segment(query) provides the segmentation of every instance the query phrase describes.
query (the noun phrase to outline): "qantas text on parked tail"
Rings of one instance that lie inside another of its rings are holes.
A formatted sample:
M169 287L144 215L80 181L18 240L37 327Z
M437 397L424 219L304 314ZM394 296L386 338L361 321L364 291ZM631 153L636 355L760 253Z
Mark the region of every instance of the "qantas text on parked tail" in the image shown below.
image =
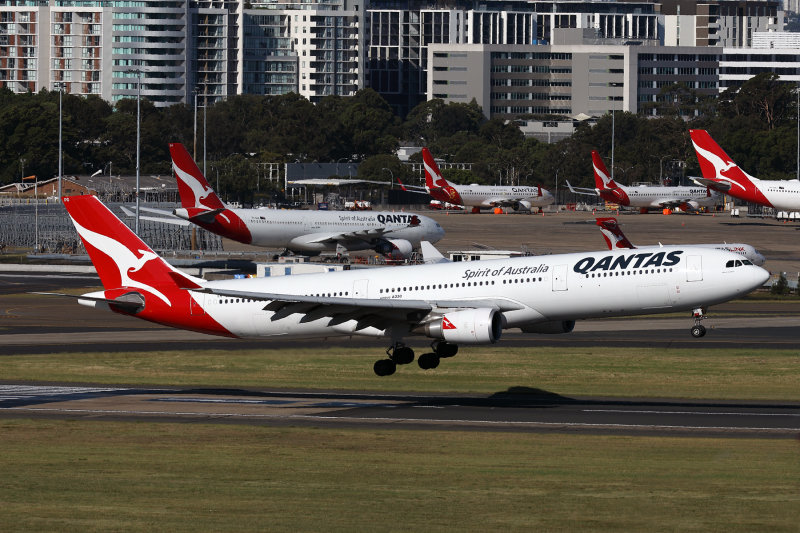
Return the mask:
M496 343L506 327L541 333L568 333L581 318L633 315L694 309L697 316L707 306L740 296L763 284L769 275L763 268L741 262L734 268L725 266L738 256L727 251L700 248L666 247L659 251L609 251L490 260L476 264L444 263L265 278L206 281L186 275L167 264L93 196L63 198L64 203L99 274L104 290L76 297L80 303L100 307L169 326L218 335L255 338L285 337L373 336L390 338L389 357L375 362L374 371L381 376L393 373L397 365L413 362L415 353L403 343L407 337L422 336L432 341L431 351L418 357L421 368L436 368L441 358L455 355L459 345ZM692 335L701 336L705 329L696 322Z

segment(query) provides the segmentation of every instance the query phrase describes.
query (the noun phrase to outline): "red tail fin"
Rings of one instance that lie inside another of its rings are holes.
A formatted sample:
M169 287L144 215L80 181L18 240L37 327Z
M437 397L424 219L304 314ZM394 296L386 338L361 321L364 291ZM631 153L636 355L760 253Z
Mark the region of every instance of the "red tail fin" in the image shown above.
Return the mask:
M592 157L594 173L596 188L602 191L603 190L613 188L617 188L618 186L611 178L609 173L601 157L598 152L593 150L592 153Z
M187 208L199 208L211 210L225 208L224 204L215 193L190 155L183 145L179 143L170 143L170 152L175 176L177 181L182 207Z
M140 305L115 306L110 302L111 309L126 314L134 314L139 318L174 327L218 335L234 336L208 314L202 306L202 294L187 289L200 288L204 281L182 273L164 261L96 198L92 196L74 196L62 198L63 203L69 214L99 275L104 288L102 301L114 301L133 302Z
M463 205L461 198L455 187L443 177L433 157L426 146L422 150L426 184L429 194L435 199L440 201Z
M154 295L170 306L170 300L164 289L178 289L176 279L180 281L182 286L199 287L197 281L175 269L162 259L124 224L104 205L94 196L63 197L63 203L69 214L106 290L122 288L139 289Z
M743 189L748 189L752 182L752 177L743 171L713 139L706 130L690 130L690 134L698 159L703 177L710 180L730 182L732 184L737 184Z
M629 241L620 228L615 218L611 217L600 217L596 219L596 223L601 229L602 234L610 250L623 249L632 249L636 247Z

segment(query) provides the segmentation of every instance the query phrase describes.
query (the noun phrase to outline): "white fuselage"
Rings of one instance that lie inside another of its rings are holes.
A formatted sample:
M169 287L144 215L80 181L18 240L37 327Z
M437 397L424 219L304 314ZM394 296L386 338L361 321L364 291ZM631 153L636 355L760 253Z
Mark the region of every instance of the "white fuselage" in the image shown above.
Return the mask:
M400 239L409 241L414 248L418 248L421 240L437 243L444 235L444 230L436 221L426 216L399 212L369 212L256 209L235 209L234 211L246 225L251 235L253 245L267 247L284 247L296 251L312 251L335 250L338 243L350 250L364 250L373 248L376 239ZM416 219L418 224L411 224Z
M796 180L760 180L755 178L751 178L755 187L759 189L763 195L776 210L789 211L800 211L800 183ZM733 193L736 186L734 184L730 192Z
M509 205L515 202L528 202L533 207L540 207L552 204L554 200L553 195L545 189L541 189L541 196L539 196L540 187L518 186L485 186L473 184L467 186L453 185L462 200L462 205L476 207L491 207L501 205Z
M725 301L749 292L765 282L769 274L760 267L740 263L736 268L726 267L742 257L726 251L680 246L665 246L656 250L625 250L529 257L471 262L370 269L268 278L208 282L207 287L230 291L337 298L426 301L435 305L438 300L452 310L454 300L463 301L465 307L480 307L488 304L470 302L505 302L512 311L503 311L504 327L516 327L552 321L655 313L698 308ZM240 337L365 335L401 337L410 333L408 320L399 320L390 328L363 327L354 320L340 320L332 325L329 314L314 318L314 306L276 319L273 312L265 310L265 301L191 292L198 306L233 334Z
M710 207L721 203L721 194L712 190L710 196L706 187L691 187L685 186L669 187L641 185L632 187L619 186L628 195L630 207L649 208L658 208L684 201L699 207Z

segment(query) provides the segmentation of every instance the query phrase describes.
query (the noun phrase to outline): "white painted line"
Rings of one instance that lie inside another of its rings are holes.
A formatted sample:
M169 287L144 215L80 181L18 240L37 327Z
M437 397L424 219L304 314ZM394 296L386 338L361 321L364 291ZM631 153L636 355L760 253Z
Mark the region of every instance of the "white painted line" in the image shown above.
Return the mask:
M740 412L724 412L702 411L668 411L650 410L598 409L586 409L581 411L584 412L626 413L647 414L663 414L686 415L702 415L715 416L719 415L730 416L777 416L800 417L800 413L762 413Z
M217 418L290 419L323 420L338 420L352 422L418 423L429 424L433 423L444 424L480 424L500 426L552 427L587 428L653 429L658 430L673 430L677 429L694 430L758 431L765 432L799 432L800 428L786 428L719 426L697 426L642 424L606 424L559 422L495 421L491 420L435 419L394 418L380 417L351 417L324 415L281 415L230 413L211 413L123 410L73 409L42 408L36 407L14 407L6 410L66 413L140 415L175 416L189 416Z

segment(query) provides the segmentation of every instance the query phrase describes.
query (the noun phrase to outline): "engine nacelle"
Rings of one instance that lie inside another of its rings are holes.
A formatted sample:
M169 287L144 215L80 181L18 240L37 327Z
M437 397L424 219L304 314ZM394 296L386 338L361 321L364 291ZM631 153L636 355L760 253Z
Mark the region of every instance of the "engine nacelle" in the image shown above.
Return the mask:
M548 334L563 334L572 332L575 326L575 320L568 320L566 321L551 321L532 324L524 326L521 328L523 332L527 333Z
M513 208L515 211L524 210L530 211L532 206L531 201L521 200L519 201L514 203Z
M494 343L500 338L504 323L503 315L494 309L480 308L449 312L438 319L422 326L420 332L429 337L440 339L456 344L487 344Z
M411 256L413 249L412 243L404 239L380 239L373 249L377 252L392 259L405 259Z
M700 205L697 201L691 200L685 202L681 204L681 208L685 211L695 211L699 210L700 206Z

